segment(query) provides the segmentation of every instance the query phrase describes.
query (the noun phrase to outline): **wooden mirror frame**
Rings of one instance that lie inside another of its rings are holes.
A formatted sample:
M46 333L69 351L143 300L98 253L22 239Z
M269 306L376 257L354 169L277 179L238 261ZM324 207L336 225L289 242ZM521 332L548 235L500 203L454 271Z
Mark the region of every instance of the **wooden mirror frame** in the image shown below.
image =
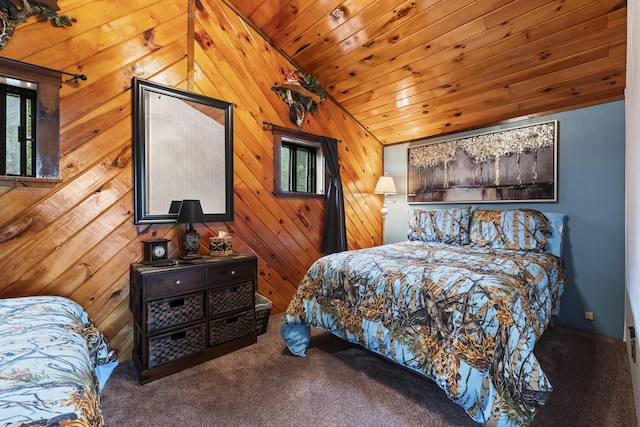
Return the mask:
M231 103L134 77L132 85L133 91L133 160L134 182L134 224L140 224L177 222L177 212L168 213L173 200L198 199L202 204L206 222L216 222L233 221L234 212L233 207L234 184L233 179L233 109ZM178 144L174 150L153 151L176 142L176 138L181 143L194 145L187 146L188 150L195 149L195 154L191 154ZM165 100L173 105L163 104L159 110L157 105L150 105L152 99ZM162 193L154 187L152 177L161 178ZM224 154L218 151L202 144L211 144L224 148ZM185 138L184 135L194 135L194 131L206 138ZM163 126L164 130L152 129L153 124ZM152 111L160 116L154 118L150 116ZM167 117L170 113L172 121L168 124ZM221 134L225 141L214 137ZM168 112L165 117L161 118L162 112ZM166 109L172 106L178 109Z

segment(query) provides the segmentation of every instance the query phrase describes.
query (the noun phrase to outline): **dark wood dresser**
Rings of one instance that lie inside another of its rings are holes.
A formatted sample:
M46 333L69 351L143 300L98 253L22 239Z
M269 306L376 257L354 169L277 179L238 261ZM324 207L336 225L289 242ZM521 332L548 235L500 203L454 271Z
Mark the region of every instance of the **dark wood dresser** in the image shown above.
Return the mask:
M257 258L252 255L235 253L229 256L206 257L191 264L184 264L162 267L156 267L146 264L132 264L130 268L130 307L134 320L134 340L133 361L142 384L187 368L257 342L255 326L255 291L257 287Z

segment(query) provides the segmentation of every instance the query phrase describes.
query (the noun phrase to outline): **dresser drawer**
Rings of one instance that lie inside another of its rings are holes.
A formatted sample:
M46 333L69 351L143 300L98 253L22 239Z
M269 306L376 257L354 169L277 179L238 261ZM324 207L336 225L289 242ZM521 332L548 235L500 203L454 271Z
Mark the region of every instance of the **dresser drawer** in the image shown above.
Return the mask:
M255 314L253 310L249 310L235 315L209 321L209 346L215 346L219 344L249 335L255 332L254 322L255 320Z
M229 287L212 289L208 290L208 316L216 316L236 310L254 307L254 282L245 282Z
M201 268L192 270L182 269L168 272L164 272L160 274L152 274L146 275L146 295L148 299L153 299L203 289L205 278L205 270Z
M202 319L206 316L204 312L203 291L196 293L153 301L147 302L147 332L152 332Z
M221 266L209 267L207 273L207 283L208 287L215 287L224 286L231 283L246 281L251 281L255 280L255 261L240 261L233 263L229 263Z
M170 333L149 338L149 350L148 367L151 368L177 360L188 356L200 353L206 350L206 328L204 323Z

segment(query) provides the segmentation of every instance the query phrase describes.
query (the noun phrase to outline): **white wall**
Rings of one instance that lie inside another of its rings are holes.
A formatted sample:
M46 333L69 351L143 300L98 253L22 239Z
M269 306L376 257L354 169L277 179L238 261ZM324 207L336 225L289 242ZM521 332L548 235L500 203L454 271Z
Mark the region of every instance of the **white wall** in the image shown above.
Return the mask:
M640 160L640 92L640 32L640 2L630 0L627 4L628 21L627 34L627 63L625 105L626 141L626 247L626 284L627 298L626 327L635 326L636 330L640 327L640 175L637 171ZM636 415L640 427L640 347L636 338L635 350L637 355L635 364L630 358L630 363L636 406ZM631 343L627 339L627 345L631 356ZM625 332L625 338L629 335Z

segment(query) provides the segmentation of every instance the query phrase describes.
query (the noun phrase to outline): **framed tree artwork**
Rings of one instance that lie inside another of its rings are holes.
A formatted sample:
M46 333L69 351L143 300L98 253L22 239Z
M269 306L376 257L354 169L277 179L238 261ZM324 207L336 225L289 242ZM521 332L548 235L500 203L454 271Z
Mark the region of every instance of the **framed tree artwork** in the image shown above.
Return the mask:
M408 150L407 203L423 203L504 202L523 201L552 202L557 201L557 120L494 131L465 137L409 147Z

